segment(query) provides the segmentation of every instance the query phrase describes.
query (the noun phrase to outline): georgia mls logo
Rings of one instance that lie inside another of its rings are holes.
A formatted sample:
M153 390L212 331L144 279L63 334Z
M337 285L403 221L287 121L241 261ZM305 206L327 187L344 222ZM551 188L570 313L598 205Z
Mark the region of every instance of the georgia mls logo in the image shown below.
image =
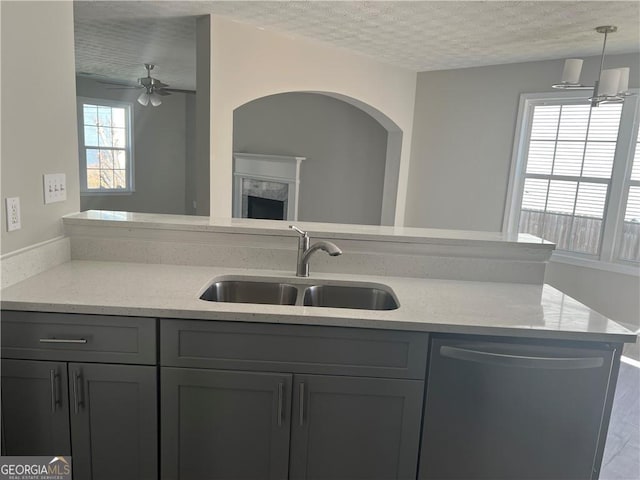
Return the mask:
M49 474L55 473L60 474L66 474L70 473L70 466L67 460L63 457L58 457L56 456L49 462L48 471Z
M28 457L0 457L0 480L71 480L71 458L62 456L46 457L41 457L30 456Z

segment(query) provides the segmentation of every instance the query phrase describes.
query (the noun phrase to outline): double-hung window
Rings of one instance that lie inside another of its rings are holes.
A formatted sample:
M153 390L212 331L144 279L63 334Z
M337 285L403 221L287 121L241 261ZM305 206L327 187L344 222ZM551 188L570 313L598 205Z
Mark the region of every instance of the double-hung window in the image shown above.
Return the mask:
M529 233L557 244L555 258L596 266L593 262L618 263L640 263L640 155L638 144L638 105L637 96L628 97L624 103L614 103L591 107L583 95L562 94L522 94L515 141L511 181L505 219L505 229L512 232Z
M128 193L133 191L132 118L131 112L132 106L128 103L100 99L78 98L78 104L80 175L81 193L86 194L99 194Z

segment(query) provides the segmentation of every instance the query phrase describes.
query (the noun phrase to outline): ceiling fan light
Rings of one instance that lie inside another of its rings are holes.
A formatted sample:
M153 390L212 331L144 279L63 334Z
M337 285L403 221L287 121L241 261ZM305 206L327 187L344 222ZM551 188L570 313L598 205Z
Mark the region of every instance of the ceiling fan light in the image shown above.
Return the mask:
M144 93L141 93L137 100L141 105L146 106L148 105L150 99L150 95L146 92L142 92Z
M561 83L566 84L578 84L579 82L581 71L583 64L583 59L566 59L565 62L563 72L562 71Z
M156 93L152 93L149 97L149 98L153 107L158 106L162 104L161 96Z

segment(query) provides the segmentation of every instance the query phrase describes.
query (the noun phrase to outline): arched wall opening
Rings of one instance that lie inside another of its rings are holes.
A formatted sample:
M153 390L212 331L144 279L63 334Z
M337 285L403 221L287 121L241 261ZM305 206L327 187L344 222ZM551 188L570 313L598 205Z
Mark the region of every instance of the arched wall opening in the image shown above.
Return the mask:
M300 156L308 158L301 165L298 220L331 223L394 225L402 140L402 132L396 123L381 111L359 100L339 93L318 91L288 91L253 99L235 108L233 114L233 152L258 154Z
M233 113L236 108L258 98L285 92L319 92L342 99L362 109L371 109L370 113L390 131L388 146L390 150L385 168L384 224L403 225L410 158L417 74L412 71L384 64L376 60L302 38L260 29L254 26L239 23L212 14L210 29L211 62L208 71L210 75L210 142L209 147L210 217L230 218L232 213L233 155Z

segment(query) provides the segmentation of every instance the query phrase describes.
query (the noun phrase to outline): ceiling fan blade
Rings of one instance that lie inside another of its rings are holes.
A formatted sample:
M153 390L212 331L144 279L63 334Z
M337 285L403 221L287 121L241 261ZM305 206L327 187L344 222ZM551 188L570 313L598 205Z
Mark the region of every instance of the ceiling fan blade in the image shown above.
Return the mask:
M141 86L137 83L128 81L120 81L100 80L96 80L97 83L108 85L112 85L122 87L134 88L138 88Z
M152 92L162 96L166 96L171 95L171 93L162 88L155 88Z
M104 88L109 89L120 89L131 90L143 88L142 86L109 86Z
M195 90L180 89L170 88L164 88L165 91L175 93L188 93L192 94L196 93Z

